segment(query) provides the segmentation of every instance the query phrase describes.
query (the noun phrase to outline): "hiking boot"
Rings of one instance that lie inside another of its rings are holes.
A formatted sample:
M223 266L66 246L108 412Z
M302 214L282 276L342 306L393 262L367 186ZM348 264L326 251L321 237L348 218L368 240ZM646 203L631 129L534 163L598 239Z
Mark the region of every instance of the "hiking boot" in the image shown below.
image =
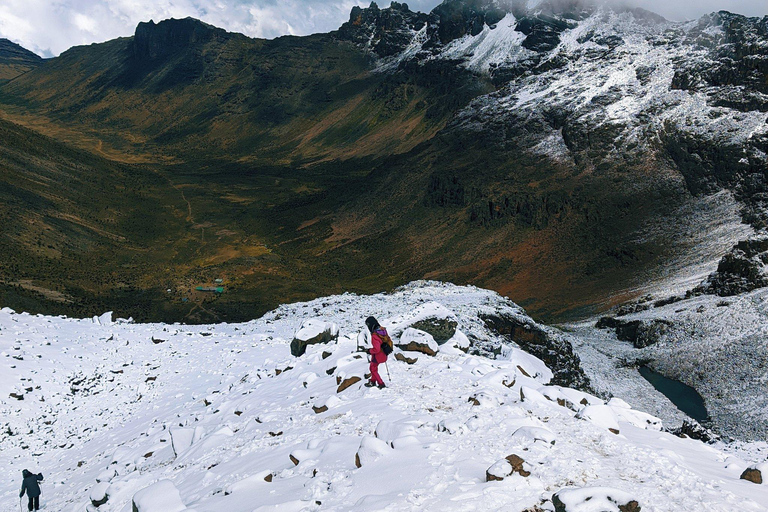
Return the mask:
M386 387L386 385L384 384L380 384L376 386L380 389L382 389Z
M372 387L376 386L375 382L371 381L369 381L364 384L365 387Z

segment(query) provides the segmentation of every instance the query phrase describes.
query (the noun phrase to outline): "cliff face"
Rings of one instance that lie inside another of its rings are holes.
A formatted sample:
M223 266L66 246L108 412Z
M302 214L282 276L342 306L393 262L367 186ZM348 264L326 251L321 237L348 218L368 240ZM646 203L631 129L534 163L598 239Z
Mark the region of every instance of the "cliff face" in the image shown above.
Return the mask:
M136 29L131 48L133 56L138 59L157 59L177 52L186 50L190 47L203 45L212 41L223 42L232 37L230 33L192 18L183 19L169 19L156 24L152 21L139 23Z

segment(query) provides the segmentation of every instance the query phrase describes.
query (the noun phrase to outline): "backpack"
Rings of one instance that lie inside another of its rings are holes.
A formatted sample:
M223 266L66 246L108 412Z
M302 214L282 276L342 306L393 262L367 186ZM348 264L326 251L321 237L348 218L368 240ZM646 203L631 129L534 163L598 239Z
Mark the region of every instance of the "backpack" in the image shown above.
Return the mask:
M376 333L380 336L381 340L381 350L386 356L390 355L393 351L393 342L388 334L384 329L383 333L380 332Z

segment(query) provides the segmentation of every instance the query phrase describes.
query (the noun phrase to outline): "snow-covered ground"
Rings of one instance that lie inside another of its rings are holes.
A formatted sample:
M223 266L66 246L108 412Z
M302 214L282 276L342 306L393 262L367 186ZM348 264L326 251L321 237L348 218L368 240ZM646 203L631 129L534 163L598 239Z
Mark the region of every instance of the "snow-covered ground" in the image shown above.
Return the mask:
M619 341L612 330L597 330L593 319L571 326L574 349L581 359L584 368L598 390L617 389L632 397L628 400L633 406L642 407L666 420L671 419L669 412L652 408L650 402L657 402L657 394L635 369L627 367L627 363L642 361L664 375L693 387L702 395L715 428L720 432L740 439L767 440L768 430L768 290L762 289L735 297L702 296L620 317L624 321L646 321L661 320L669 323L657 344L641 349L634 349L631 343Z
M663 433L657 420L615 399L609 403L577 391L546 385L551 373L537 358L509 345L497 360L466 354L457 348L468 339L493 340L477 314L495 312L522 316L522 311L497 294L475 288L418 282L390 294L368 296L342 295L284 307L246 324L194 326L113 322L108 318L77 320L0 311L0 511L17 511L21 469L45 473L42 502L47 510L81 512L106 493L108 501L97 510L130 512L133 497L142 512L188 510L204 511L399 510L553 510L552 495L564 489L587 489L558 495L573 510L580 505L626 499L636 499L644 511L768 511L767 488L738 478L748 466L763 460L736 457L699 442ZM413 365L392 358L382 371L387 389L365 388L359 381L339 392L339 385L368 371L365 357L355 349L364 318L374 314L386 327L389 319L398 319L399 328L432 301L455 313L459 331L434 357L412 352L403 355L419 359ZM331 344L310 345L303 357L291 357L289 344L302 322L313 317L339 326L339 339ZM516 474L505 458L513 454L524 460ZM486 471L504 480L486 482Z

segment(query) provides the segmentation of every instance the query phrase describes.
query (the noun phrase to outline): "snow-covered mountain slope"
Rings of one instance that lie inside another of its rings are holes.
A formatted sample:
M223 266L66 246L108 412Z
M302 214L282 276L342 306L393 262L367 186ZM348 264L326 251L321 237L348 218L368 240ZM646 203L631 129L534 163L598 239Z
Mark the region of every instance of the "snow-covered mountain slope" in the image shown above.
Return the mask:
M768 433L768 401L766 394L768 379L768 290L761 289L734 297L700 296L657 307L650 301L639 307L641 311L615 317L623 329L622 340L618 340L616 329L596 329L594 318L574 326L573 344L596 388L600 390L638 388L645 390L628 401L638 407L654 393L637 372L637 366L644 364L664 375L693 387L703 397L714 427L720 433L740 439L765 440Z
M691 192L711 191L722 185L734 186L746 176L755 175L768 163L768 88L764 79L768 68L768 19L747 18L723 11L689 22L671 22L641 9L619 8L597 2L538 2L526 5L520 2L465 2L451 0L436 8L429 17L410 15L412 38L397 54L390 50L381 56L381 69L392 70L407 62L449 61L492 79L499 90L476 99L452 124L455 130L493 134L498 145L514 143L517 147L568 165L585 165L596 170L621 162L624 166L649 165L664 171L666 158L682 173ZM749 186L740 191L750 196Z
M635 499L643 511L768 511L766 487L738 478L756 460L742 460L694 440L677 438L660 430L660 422L614 398L609 403L583 392L546 384L553 374L540 360L507 343L497 359L462 352L469 339L478 346L504 342L480 318L492 314L517 319L532 332L538 327L518 308L495 293L475 288L420 282L384 296L341 295L283 307L246 324L200 326L136 324L105 317L83 320L0 312L2 431L0 435L0 511L16 511L19 474L24 467L46 475L42 500L48 510L72 511L95 510L91 502L109 497L97 510L129 512L134 501L140 510L254 511L271 510L487 510L532 511L573 510L603 501L607 511ZM396 334L424 316L424 310L440 311L459 327L435 355L397 351L383 371L388 388L366 388L353 377L364 377L368 364L356 346L363 319L373 313ZM309 346L304 356L291 357L290 341L306 319L320 319L339 327L338 340Z

